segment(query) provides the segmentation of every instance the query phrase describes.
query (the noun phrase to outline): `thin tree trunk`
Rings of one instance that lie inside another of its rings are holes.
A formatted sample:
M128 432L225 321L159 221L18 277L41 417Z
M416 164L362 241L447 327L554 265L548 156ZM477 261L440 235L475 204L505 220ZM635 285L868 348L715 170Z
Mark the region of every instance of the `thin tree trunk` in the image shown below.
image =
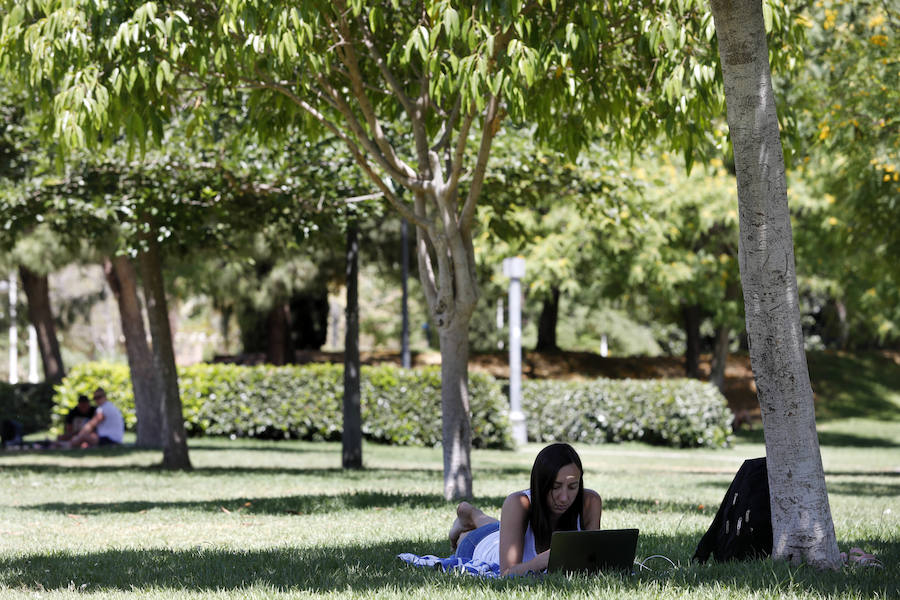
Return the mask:
M153 366L160 373L163 386L163 425L164 437L162 466L167 469L190 469L191 465L188 452L173 346L163 279L159 246L156 240L150 237L146 240L148 249L140 254L140 261L153 349Z
M132 384L137 422L136 429L136 445L142 447L162 448L164 444L163 423L162 381L158 371L154 368L152 351L148 343L140 301L137 290L137 280L136 273L130 259L124 256L104 259L104 271L108 284L116 299L119 311Z
M19 273L28 301L28 316L37 333L37 339L44 370L45 380L54 384L59 382L66 376L55 328L49 294L49 285L47 275L40 275L23 266L19 266Z
M401 334L401 354L402 366L407 369L411 367L410 336L409 325L408 286L409 264L409 246L408 223L406 219L402 219L401 224L402 253L401 258L402 283L401 318L402 331Z
M266 354L266 362L275 365L284 365L293 361L293 353L291 343L291 328L290 307L287 302L278 302L270 309L266 322L267 331Z
M724 79L728 123L734 150L738 190L740 233L739 260L744 297L751 362L755 376L765 433L773 531L773 558L835 570L841 565L826 488L824 473L815 425L813 398L803 344L784 163L769 64L761 0L711 0Z
M357 224L353 222L348 225L346 256L346 323L344 369L343 429L342 436L342 468L355 469L362 468L362 438L360 380L358 287L358 260L359 252Z
M726 325L720 325L716 328L714 348L711 369L710 380L724 395L725 387L725 371L729 354L730 328Z
M472 497L471 432L467 370L468 360L468 320L461 319L450 322L449 326L439 327L441 358L442 435L445 482L444 494L446 499L453 500Z
M552 286L549 297L544 299L538 325L538 337L535 350L540 352L555 351L559 350L557 343L557 332L560 292L558 286Z
M686 337L685 360L685 371L687 377L696 379L700 377L699 368L700 344L700 334L701 312L699 305L694 304L689 306L683 306L682 312Z

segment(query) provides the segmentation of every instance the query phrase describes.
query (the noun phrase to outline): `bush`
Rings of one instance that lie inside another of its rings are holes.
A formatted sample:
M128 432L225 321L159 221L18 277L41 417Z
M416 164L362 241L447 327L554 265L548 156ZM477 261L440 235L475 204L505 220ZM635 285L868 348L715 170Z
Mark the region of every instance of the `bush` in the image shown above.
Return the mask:
M690 379L630 380L597 379L585 382L546 380L522 382L523 409L528 419L528 436L531 441L545 442L559 440L592 444L633 440L679 447L725 447L730 443L731 417L724 398L714 385Z
M225 435L238 437L293 438L312 440L339 440L342 432L343 366L330 364L276 367L267 365L243 366L224 364L199 364L179 369L179 382L186 428L189 435ZM441 441L440 369L436 368L407 370L388 365L375 367L363 366L361 376L361 407L364 437L373 441L402 445L438 445ZM90 363L74 367L57 390L57 405L54 411L58 423L76 402L78 393L91 393L98 386L105 387L109 400L122 410L128 429L135 427L134 403L127 367L119 364ZM498 383L490 376L474 373L469 378L474 448L508 448L512 446L508 421L508 405Z
M23 425L24 433L27 434L48 429L51 424L51 410L53 406L53 385L45 383L27 383L11 384L4 382L0 382L0 421L7 419L14 419Z

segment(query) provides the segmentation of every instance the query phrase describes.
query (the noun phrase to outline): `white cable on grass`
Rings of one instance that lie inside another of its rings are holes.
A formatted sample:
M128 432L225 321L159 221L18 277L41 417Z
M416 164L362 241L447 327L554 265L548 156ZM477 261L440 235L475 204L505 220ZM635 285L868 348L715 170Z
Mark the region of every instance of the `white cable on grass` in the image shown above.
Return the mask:
M661 558L668 562L673 568L677 568L677 566L672 560L667 557L663 555L653 555L644 559L643 561L635 560L635 564L641 567L642 570L647 570L651 572L656 572L645 565L650 560L656 558Z

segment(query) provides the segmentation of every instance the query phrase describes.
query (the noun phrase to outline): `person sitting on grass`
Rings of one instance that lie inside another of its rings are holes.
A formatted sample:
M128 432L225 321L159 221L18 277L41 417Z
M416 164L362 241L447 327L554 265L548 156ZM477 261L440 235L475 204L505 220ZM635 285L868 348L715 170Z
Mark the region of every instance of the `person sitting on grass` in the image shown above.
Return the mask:
M95 416L96 408L90 403L90 399L85 395L82 394L78 396L77 405L70 410L65 417L64 426L64 433L58 437L59 441L71 440L73 436L77 434L88 421Z
M104 389L99 387L94 391L94 399L97 405L95 414L67 443L63 441L64 447L83 448L98 446L117 445L122 443L124 431L124 421L121 411L107 399Z
M468 560L474 559L489 563L499 564L500 575L519 575L546 570L548 565L550 540L552 532L562 530L595 530L600 528L602 501L597 492L584 488L582 463L575 449L564 443L556 443L543 448L536 458L531 472L530 489L511 493L502 504L500 521L488 516L468 502L461 502L457 508L457 517L450 530L449 537L457 559Z

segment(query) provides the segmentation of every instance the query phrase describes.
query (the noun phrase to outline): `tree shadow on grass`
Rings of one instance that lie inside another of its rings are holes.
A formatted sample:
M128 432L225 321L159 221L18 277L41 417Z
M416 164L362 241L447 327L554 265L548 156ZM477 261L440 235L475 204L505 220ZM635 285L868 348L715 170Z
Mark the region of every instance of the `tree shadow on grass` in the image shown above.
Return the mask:
M900 473L888 472L826 472L826 482L828 493L832 495L841 495L862 497L867 496L881 496L896 497L900 496L900 484L892 481L874 481L870 480L884 477L892 479L898 477ZM698 481L693 484L700 488L719 490L724 497L731 481L711 480ZM834 481L834 477L848 478L853 477L866 477L872 479L865 481Z
M93 515L108 513L139 513L150 510L186 510L202 512L222 512L230 514L257 515L304 515L333 513L343 511L393 508L416 509L447 509L448 525L452 520L455 505L437 494L405 494L368 491L332 495L298 495L260 498L240 497L223 498L206 501L173 501L77 502L72 503L54 502L20 506L16 508L68 514ZM490 507L502 505L504 497L481 497L478 504Z
M892 439L840 432L818 431L819 446L828 447L886 448L895 448L900 447L900 442ZM761 444L765 442L763 429L761 428L743 429L735 432L735 436L743 443L754 443Z
M351 493L328 495L321 494L272 497L233 497L202 501L135 501L113 502L53 502L16 506L21 509L89 516L112 513L140 513L151 510L183 510L244 515L301 515L324 514L345 511L393 508L412 509L446 509L449 524L454 516L454 503L446 501L440 494L408 494L371 491L360 491ZM660 501L651 499L607 497L604 501L605 511L632 512L651 514L662 513L686 514L696 513L713 515L712 506L701 509L694 503ZM498 513L506 496L481 496L474 502L489 514Z
M379 543L241 550L203 547L188 549L110 549L79 553L68 551L0 556L0 584L11 589L49 591L122 591L139 594L151 590L227 591L262 590L266 593L287 592L346 595L402 592L410 597L468 597L474 595L566 597L570 595L616 597L649 590L659 591L659 583L672 590L671 596L683 596L704 588L707 596L721 587L755 596L803 595L804 590L822 598L851 596L896 598L900 544L894 542L875 544L852 540L877 553L888 567L883 570L859 568L824 574L809 568L795 568L765 560L738 563L695 565L689 561L698 537L688 532L674 535L640 535L638 559L661 553L672 559L679 567L667 568L654 561L654 572L644 571L631 575L615 573L591 576L556 575L488 580L474 577L449 575L430 569L407 566L395 557L402 552L433 553L420 538Z
M866 496L885 496L895 498L900 497L900 483L871 482L871 481L832 481L827 483L827 489L829 494L843 495L859 497Z
M242 465L209 467L200 466L187 471L170 471L163 469L157 464L149 465L127 464L103 464L99 463L83 464L59 464L48 462L16 462L0 463L0 471L25 471L44 474L69 474L79 471L97 473L138 472L165 474L181 474L186 473L193 476L254 475L280 475L330 477L344 481L349 481L382 478L389 481L399 476L408 477L412 474L418 474L429 477L441 478L441 468L379 468L345 469L334 467L291 467L275 462L253 466ZM489 478L517 476L525 473L521 469L513 467L489 467L478 469L478 476Z

